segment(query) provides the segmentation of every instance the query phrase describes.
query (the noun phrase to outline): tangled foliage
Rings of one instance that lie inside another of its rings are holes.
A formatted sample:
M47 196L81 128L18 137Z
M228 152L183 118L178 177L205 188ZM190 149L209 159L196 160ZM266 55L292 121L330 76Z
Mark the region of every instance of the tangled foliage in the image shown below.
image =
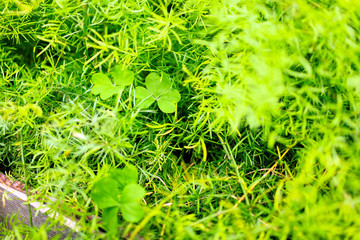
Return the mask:
M5 0L0 3L0 118L0 169L30 184L34 199L41 199L48 207L77 220L81 239L102 239L107 236L100 229L105 227L100 216L109 216L90 195L96 185L98 197L104 177L131 163L139 174L139 183L147 191L143 200L144 217L137 224L122 220L131 219L131 213L120 219L117 205L110 218L120 222L111 226L111 236L131 238L198 239L358 239L360 224L360 86L360 1L353 0L128 0ZM48 231L46 226L38 229L19 225L5 234L11 238L22 232L31 240ZM58 200L49 201L49 196Z

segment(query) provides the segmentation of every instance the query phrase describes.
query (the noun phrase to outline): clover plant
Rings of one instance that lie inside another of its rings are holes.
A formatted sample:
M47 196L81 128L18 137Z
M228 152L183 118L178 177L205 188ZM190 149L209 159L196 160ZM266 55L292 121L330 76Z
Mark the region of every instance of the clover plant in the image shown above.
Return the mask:
M172 113L176 111L176 103L180 101L181 96L177 90L171 88L172 84L167 74L160 75L156 73L150 73L146 78L145 82L146 88L140 86L135 89L136 95L137 100L138 98L138 106L141 108L148 108L156 101L161 111L165 113Z
M126 69L124 70L123 71L121 66L116 66L111 72L107 74L99 73L94 74L92 78L94 85L91 91L94 95L96 95L100 94L101 99L105 100L113 96L113 95L121 93L124 90L125 86L131 85L133 81L134 77L134 73L131 71Z
M102 216L103 222L108 234L113 236L117 234L118 218L118 211L120 211L125 221L132 222L138 222L143 218L144 212L139 202L145 196L145 190L137 183L138 175L136 168L131 165L129 165L122 169L114 169L109 172L109 175L104 177L97 182L96 182L92 191L91 196L96 205L101 209L103 209L103 214Z
M65 221L61 216L77 218L73 231L82 239L118 239L118 228L126 239L360 239L360 0L130 0L0 0L0 171L11 179L26 183L30 190L29 200L44 203L55 216L44 225L36 227L0 220L0 239L43 239ZM133 166L115 170L117 164L126 163L131 159L137 163L146 181L148 211L145 218L140 203L145 191L137 183L137 172ZM177 74L176 80L182 83L181 89L163 72ZM178 114L149 114L143 111L159 107L161 112ZM137 78L140 82L134 83L135 74L145 69L151 73ZM89 89L91 97L83 94L90 82L94 85ZM101 212L102 221L90 217ZM179 99L184 109L177 110ZM89 198L95 207L89 206Z

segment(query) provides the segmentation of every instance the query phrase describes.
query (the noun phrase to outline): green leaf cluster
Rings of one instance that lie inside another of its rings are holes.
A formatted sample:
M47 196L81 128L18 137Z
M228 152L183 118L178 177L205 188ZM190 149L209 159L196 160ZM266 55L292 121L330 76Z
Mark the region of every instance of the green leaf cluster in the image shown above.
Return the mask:
M0 0L0 127L0 171L9 173L15 179L24 179L38 198L51 209L65 215L74 213L79 219L77 226L84 239L110 239L99 228L104 227L116 237L117 229L122 229L123 237L131 239L314 239L360 239L360 74L360 0L256 0L250 1L228 0L57 0L53 1L27 0ZM140 167L149 193L146 197L147 207L153 209L139 225L124 220L139 219L139 190L135 181L119 180L116 167L130 160ZM22 229L17 225L10 229L5 228L7 220L0 224L0 235L7 238L41 239L62 219L57 217L51 225L40 228ZM88 207L91 191L99 208ZM173 112L177 114L157 114L148 109L159 109L158 113ZM103 219L88 218L101 213ZM87 211L73 212L85 206ZM21 10L20 3L30 8Z
M145 190L137 183L138 175L137 170L133 165L129 165L122 169L114 169L109 172L109 175L96 182L92 191L91 196L96 205L101 209L103 209L103 213L102 218L107 231L109 235L117 235L118 218L117 214L119 209L125 221L132 222L138 222L143 218L144 212L139 202L145 196Z

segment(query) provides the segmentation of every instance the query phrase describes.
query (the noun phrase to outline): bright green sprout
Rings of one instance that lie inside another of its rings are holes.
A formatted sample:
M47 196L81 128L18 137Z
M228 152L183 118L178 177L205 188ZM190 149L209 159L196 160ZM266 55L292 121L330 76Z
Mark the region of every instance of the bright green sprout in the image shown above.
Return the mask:
M132 71L128 70L122 70L121 66L116 66L111 72L107 74L99 73L94 74L92 78L94 85L91 92L95 95L101 94L100 95L101 99L105 100L115 95L120 93L124 90L125 86L131 85L133 81L134 77L134 73ZM111 79L107 76L110 75Z
M146 88L142 87L138 87L135 89L136 97L139 100L137 105L141 108L148 108L156 101L161 111L165 113L172 113L176 111L176 103L180 101L181 96L177 90L171 88L171 82L167 74L163 74L161 78L157 73L150 73L146 78L145 82Z
M91 194L93 200L99 208L104 210L102 217L105 226L109 235L116 235L117 233L118 220L117 215L119 208L124 219L129 222L138 222L143 218L144 212L139 202L145 196L145 191L141 186L137 184L138 174L136 168L133 166L127 166L123 169L114 169L109 172L109 175L103 178L96 183Z

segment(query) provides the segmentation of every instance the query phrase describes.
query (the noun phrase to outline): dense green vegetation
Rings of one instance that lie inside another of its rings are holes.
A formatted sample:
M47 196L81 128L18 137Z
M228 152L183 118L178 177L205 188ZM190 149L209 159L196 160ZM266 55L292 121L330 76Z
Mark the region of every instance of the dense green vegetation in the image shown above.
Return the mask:
M360 74L360 0L63 0L5 0L0 2L0 148L0 170L14 178L26 182L34 200L41 200L54 210L77 221L80 239L128 238L137 239L360 239ZM15 228L1 233L8 238L45 239L47 228L32 228L17 224ZM116 173L120 174L137 168L138 174L131 174L131 189L116 179ZM111 196L112 192L104 186L109 183L121 197L103 205L100 191Z

